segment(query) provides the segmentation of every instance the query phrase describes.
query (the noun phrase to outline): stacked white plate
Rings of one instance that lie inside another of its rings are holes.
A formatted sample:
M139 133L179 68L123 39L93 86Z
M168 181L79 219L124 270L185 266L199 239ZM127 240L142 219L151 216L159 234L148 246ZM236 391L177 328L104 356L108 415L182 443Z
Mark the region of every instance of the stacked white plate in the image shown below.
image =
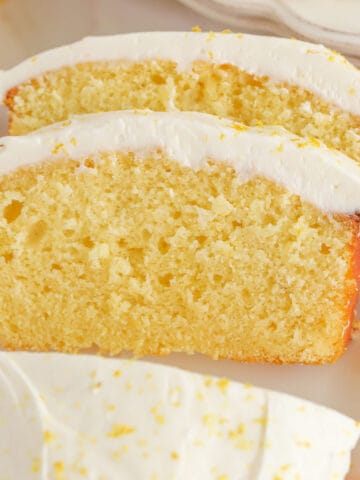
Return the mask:
M279 36L294 36L298 38L311 40L317 43L322 43L337 50L346 55L355 63L360 64L360 0L355 0L180 0L185 4L207 16L247 32L271 34Z

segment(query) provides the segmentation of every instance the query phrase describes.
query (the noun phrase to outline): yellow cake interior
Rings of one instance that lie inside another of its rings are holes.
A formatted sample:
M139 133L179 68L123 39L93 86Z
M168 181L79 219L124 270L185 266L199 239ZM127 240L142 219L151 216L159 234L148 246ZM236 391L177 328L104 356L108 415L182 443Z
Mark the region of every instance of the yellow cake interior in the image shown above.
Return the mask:
M247 360L320 363L334 360L343 350L343 330L348 323L347 298L355 289L355 280L349 276L355 232L351 221L345 217L326 215L271 181L257 177L241 185L232 166L210 160L205 168L197 171L169 160L163 152L158 151L137 157L132 153L111 153L80 160L67 158L17 170L2 178L0 192L1 225L0 340L5 347L21 349L76 351L97 345L101 352L116 354L125 350L138 355L175 351L200 352L213 356Z
M194 62L191 70L178 70L175 62L163 60L152 60L135 63L127 61L86 63L49 72L12 90L5 101L11 112L10 133L14 135L24 134L49 124L63 120L74 114L137 108L164 111L174 109L205 112L231 118L249 125L281 125L300 136L311 136L319 139L329 146L340 150L360 162L360 118L345 112L302 88L284 83L275 84L265 77L255 77L229 64L217 65L202 61Z

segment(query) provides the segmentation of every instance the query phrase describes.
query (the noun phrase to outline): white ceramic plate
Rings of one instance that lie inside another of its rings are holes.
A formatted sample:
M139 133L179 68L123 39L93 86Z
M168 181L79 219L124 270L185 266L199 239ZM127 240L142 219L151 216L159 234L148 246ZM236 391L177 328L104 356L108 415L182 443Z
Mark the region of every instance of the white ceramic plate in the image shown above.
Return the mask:
M219 21L226 22L227 26L232 26L241 31L270 34L310 40L316 43L322 43L343 53L356 64L360 64L360 2L355 0L232 0L179 0L202 14Z

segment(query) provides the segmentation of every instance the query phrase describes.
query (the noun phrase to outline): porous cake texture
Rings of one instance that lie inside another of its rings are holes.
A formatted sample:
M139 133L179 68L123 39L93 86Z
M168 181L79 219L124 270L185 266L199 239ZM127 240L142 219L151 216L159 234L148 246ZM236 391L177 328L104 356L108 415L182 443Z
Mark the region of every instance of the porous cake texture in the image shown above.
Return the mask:
M74 352L95 346L103 353L117 354L122 351L132 351L135 355L162 354L179 351L249 361L322 363L334 361L344 350L349 337L357 287L359 242L357 217L354 213L359 201L360 169L351 159L322 146L304 145L303 140L276 129L249 128L201 114L185 114L114 112L80 118L20 138L10 137L3 139L0 154L0 246L0 339L3 346L12 349L52 350Z
M231 381L225 378L207 377L174 368L149 363L82 355L2 353L0 357L0 461L2 478L18 480L77 480L104 479L181 480L187 478L197 480L292 480L299 478L308 480L333 479L344 480L350 464L350 453L360 436L360 423L333 410L287 395Z
M24 134L49 124L63 120L74 114L134 108L159 111L178 110L206 112L237 120L249 125L281 125L295 134L319 139L330 147L335 148L360 162L360 72L340 55L321 46L294 40L227 33L196 33L162 32L87 38L77 43L37 55L8 71L0 73L0 91L10 112L9 132L13 135Z

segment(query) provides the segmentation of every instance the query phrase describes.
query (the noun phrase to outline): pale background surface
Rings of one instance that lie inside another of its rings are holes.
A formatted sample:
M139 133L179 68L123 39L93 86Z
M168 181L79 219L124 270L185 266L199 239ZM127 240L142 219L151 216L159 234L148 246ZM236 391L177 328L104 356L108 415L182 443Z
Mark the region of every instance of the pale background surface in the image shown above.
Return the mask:
M153 30L188 30L195 25L200 25L205 30L221 30L229 26L205 18L173 0L92 0L63 0L59 2L52 0L0 0L0 68L7 68L28 56L52 47L77 40L87 35ZM360 340L352 343L344 357L334 365L321 367L252 365L244 365L229 361L216 361L200 356L173 355L161 358L151 358L152 361L175 365L199 372L224 376L244 382L250 382L257 385L290 393L330 406L360 420ZM350 478L360 480L360 445L354 456L354 475ZM0 133L5 134L5 116L0 113Z

